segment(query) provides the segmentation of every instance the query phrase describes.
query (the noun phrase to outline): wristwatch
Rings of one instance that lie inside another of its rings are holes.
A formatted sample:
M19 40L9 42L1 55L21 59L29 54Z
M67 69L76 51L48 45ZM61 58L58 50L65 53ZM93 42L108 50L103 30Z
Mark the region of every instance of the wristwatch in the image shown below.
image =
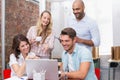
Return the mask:
M67 76L67 72L65 72L65 76Z
M65 76L65 79L68 79L67 74L67 72L64 72Z

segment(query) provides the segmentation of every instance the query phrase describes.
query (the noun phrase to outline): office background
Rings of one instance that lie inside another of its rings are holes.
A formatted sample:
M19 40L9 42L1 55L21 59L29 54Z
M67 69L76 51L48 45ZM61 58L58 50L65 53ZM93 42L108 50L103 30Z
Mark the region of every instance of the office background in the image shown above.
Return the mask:
M54 29L56 33L56 37L59 37L60 30L64 27L65 27L66 18L70 16L73 16L71 6L71 4L73 0L47 0L45 3L45 0L40 0L40 3L39 0L5 0L5 23L4 27L1 26L0 29L0 55L0 64L2 64L2 35L5 35L5 64L9 63L8 62L8 59L10 52L11 45L13 36L18 33L22 33L26 35L26 33L31 26L36 25L36 22L39 15L45 8L51 11L51 12L53 16L53 20L54 24L53 29ZM108 59L111 58L111 47L114 46L120 46L120 24L120 11L119 7L120 5L120 1L118 0L84 0L86 7L86 14L96 20L98 24L100 30L101 38L101 44L99 48L100 60L101 60L100 63L102 74L101 73L102 80L107 80L108 76ZM55 58L60 58L62 50L63 50L61 46L57 46L58 44L60 45L59 41L56 39L55 45L55 49L53 51L52 57ZM0 0L0 24L3 22L1 22L3 17L1 16L2 14L2 0ZM120 79L119 73L120 75L120 70L118 69L116 73L117 78L115 79L118 80ZM0 65L0 75L2 75L2 65ZM2 28L6 28L5 29L5 34L2 34ZM7 66L8 65L4 66L7 67ZM106 75L103 74L105 74L106 72ZM0 78L1 80L1 76Z

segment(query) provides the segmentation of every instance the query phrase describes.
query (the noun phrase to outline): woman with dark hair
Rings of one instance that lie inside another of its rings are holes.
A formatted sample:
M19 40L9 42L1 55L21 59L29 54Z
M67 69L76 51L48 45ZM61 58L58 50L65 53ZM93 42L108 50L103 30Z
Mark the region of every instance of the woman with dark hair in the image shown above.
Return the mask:
M10 58L9 65L11 69L11 76L15 76L22 77L25 73L25 66L26 68L25 60L28 59L37 59L39 58L35 56L35 54L30 52L30 44L27 38L25 38L27 37L22 34L20 34L16 35L13 39L12 48L12 55L11 53Z

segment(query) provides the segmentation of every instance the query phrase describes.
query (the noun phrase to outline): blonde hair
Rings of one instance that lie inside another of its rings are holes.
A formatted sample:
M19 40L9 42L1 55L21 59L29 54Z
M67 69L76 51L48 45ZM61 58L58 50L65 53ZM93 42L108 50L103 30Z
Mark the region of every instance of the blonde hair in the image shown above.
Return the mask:
M39 17L38 21L36 27L37 25L37 36L41 36L42 38L42 45L44 43L46 38L51 34L52 30L52 17L50 12L46 10L44 11L43 11ZM48 13L50 16L50 21L45 30L42 29L41 19L44 13Z

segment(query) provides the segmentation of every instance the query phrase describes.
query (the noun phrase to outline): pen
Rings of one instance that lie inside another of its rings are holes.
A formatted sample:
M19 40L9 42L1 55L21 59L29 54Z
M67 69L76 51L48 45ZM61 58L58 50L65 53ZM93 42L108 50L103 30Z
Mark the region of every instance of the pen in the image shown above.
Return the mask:
M19 78L22 80L24 80L24 78Z

